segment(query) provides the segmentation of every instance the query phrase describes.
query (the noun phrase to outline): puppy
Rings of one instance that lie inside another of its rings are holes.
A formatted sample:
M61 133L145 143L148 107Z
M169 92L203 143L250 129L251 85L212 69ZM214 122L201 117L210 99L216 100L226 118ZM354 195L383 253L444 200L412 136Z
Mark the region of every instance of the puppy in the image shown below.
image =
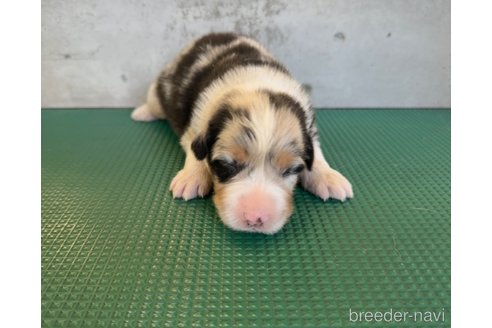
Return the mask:
M214 190L213 201L223 223L234 230L274 234L284 226L293 211L293 191L299 180L303 188L326 201L329 197L343 201L354 196L351 185L345 177L329 166L321 151L312 108L307 94L299 82L294 79L286 68L280 63L261 45L251 38L231 33L212 33L194 41L181 52L174 61L167 66L149 88L146 103L133 111L131 117L138 121L151 121L157 119L167 119L174 130L180 137L180 143L186 154L185 166L179 171L170 184L170 190L175 198L191 199L205 196Z

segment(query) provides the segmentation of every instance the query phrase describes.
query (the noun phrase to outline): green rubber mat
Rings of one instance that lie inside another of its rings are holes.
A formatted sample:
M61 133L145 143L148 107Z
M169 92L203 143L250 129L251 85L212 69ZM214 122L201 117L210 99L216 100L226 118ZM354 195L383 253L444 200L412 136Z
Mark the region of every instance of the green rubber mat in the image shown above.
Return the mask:
M282 231L273 236L235 232L226 228L217 217L210 197L191 201L173 200L167 186L185 161L177 139L166 122L141 123L130 121L130 110L42 110L42 327L449 327L451 322L450 303L450 110L331 110L318 112L317 117L323 149L330 164L345 174L354 186L355 198L345 203L334 201L324 202L301 189L296 189L294 215ZM376 321L377 312L386 313L409 312L405 320ZM368 320L367 313L374 313L374 320Z

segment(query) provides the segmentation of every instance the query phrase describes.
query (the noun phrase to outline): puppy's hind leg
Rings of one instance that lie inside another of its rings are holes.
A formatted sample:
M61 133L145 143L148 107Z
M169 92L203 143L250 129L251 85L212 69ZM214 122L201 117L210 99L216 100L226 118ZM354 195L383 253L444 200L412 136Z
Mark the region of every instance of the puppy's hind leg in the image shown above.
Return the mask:
M211 175L207 166L205 160L198 161L189 145L185 147L186 156L184 168L178 172L172 181L169 188L173 195L173 198L181 198L185 200L189 200L198 197L204 197L211 191L212 185L212 180ZM186 139L186 136L182 137Z
M342 201L346 200L348 198L353 198L353 191L350 183L341 173L331 168L325 159L319 146L317 143L314 150L314 162L311 171L305 170L300 175L302 187L325 201L329 198L333 198Z
M159 119L165 119L164 111L161 106L157 95L156 82L153 82L148 89L146 103L140 106L133 110L131 114L131 118L136 121L142 121L147 122Z

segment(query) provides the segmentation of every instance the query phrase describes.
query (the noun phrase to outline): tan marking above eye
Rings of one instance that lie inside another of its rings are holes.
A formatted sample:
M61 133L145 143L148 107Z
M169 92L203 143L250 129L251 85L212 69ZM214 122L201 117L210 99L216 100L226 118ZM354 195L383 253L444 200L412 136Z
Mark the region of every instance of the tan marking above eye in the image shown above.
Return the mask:
M247 151L242 147L232 144L229 150L233 159L237 162L241 163L245 163L247 161L248 155Z
M273 164L278 171L282 171L286 169L298 161L295 160L299 157L290 152L286 151L281 151L278 153L273 155Z

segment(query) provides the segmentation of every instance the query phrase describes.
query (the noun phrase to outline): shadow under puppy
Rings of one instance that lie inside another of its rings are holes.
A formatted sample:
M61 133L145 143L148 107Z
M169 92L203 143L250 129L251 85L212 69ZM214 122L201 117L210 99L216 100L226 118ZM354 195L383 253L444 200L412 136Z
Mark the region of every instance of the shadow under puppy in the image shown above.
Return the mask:
M266 49L253 39L232 33L211 33L192 42L167 66L148 90L146 103L133 111L131 117L138 121L149 121L157 119L167 119L180 138L180 143L186 154L185 166L172 180L170 188L175 198L191 199L205 196L214 188L213 200L223 223L235 230L273 234L282 228L292 213L293 191L299 179L305 189L325 200L331 197L342 201L353 196L352 186L345 177L328 165L321 151L314 119L314 113L307 94L299 82L293 79L288 70L271 55Z

